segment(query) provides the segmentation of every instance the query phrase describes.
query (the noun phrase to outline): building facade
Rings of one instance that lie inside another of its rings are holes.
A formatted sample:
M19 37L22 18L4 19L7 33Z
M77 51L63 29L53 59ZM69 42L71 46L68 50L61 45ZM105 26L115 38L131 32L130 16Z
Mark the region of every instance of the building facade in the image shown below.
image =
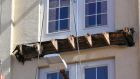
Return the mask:
M102 34L106 32L109 33L115 32L118 30L126 28L124 27L134 28L135 32L133 36L135 45L128 47L130 46L111 45L95 47L91 48L89 47L85 49L81 49L77 51L78 46L76 43L76 49L74 50L59 52L62 57L68 65L67 73L70 79L129 79L139 79L140 69L140 59L139 44L140 46L139 39L139 1L137 0L1 0L1 15L0 38L0 44L1 50L0 48L1 53L0 58L2 62L2 72L6 79L37 79L35 78L42 79L62 79L61 74L60 76L59 71L49 68L45 60L41 56L40 59L34 58L29 61L25 61L23 64L16 59L15 54L16 53L12 53L17 45L33 43L55 40L67 39L71 34L75 37L79 37L84 36L88 34ZM93 45L94 47L94 42ZM59 51L59 46L58 49Z

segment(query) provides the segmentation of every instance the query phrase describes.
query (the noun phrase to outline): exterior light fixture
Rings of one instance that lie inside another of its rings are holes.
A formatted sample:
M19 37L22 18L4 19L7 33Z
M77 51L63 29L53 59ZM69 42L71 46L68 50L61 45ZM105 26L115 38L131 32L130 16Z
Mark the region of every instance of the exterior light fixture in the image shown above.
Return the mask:
M48 63L50 68L57 70L60 70L67 69L67 65L65 61L60 55L61 54L47 54L49 55L45 55L44 57L47 62Z

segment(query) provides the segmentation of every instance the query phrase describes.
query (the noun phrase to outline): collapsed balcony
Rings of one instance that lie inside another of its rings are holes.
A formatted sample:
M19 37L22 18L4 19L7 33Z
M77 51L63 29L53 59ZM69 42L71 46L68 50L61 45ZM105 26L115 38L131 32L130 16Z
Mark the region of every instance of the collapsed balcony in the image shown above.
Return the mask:
M79 46L80 51L81 49L85 49L101 47L113 45L122 46L126 46L130 47L135 45L133 35L134 37L134 29L132 28L126 28L122 30L118 30L114 32L109 32L97 34L88 34L84 36L79 36L77 37L72 35L68 37L65 39L56 39L48 41L38 42L26 44L17 45L13 52L15 55L18 61L23 63L28 60L31 60L33 58L37 58L39 53L40 55L38 56L42 57L47 54L58 53L60 53L70 51L74 51L78 49L77 47ZM39 52L40 50L40 54Z

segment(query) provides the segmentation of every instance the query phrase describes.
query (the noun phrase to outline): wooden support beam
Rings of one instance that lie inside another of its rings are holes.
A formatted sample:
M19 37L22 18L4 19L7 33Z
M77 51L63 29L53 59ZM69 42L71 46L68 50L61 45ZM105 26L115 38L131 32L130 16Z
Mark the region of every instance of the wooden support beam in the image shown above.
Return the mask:
M20 45L19 46L20 54L23 54L22 44Z
M125 27L123 30L123 31L128 33L130 31L128 27Z
M85 37L86 40L90 47L92 47L93 43L92 45L92 38L91 34L87 34Z
M109 33L105 32L104 34L103 32L103 35L108 45L110 45Z
M73 49L76 49L74 36L72 35L68 37L69 44L71 45Z
M51 41L51 42L56 51L58 51L58 41L54 39L52 40Z
M70 36L69 37L64 39L60 39L56 40L57 39L41 42L41 47L37 41L37 43L33 43L17 45L13 52L18 60L20 62L24 63L24 61L31 60L33 58L37 58L38 56L38 51L40 50L43 52L39 55L42 56L43 56L47 54L61 52L72 51L77 48L76 44L77 44L75 40L77 39L72 35ZM135 44L133 37L134 30L132 27L131 29L126 27L126 28L122 29L124 30L119 30L115 32L111 32L107 33L108 32L97 34L88 34L84 36L82 36L76 37L78 38L79 48L82 49L87 49L93 47L91 48L100 47L111 45L128 46L134 46ZM64 77L64 79L69 79L67 78L65 73L61 72Z
M43 50L43 48L41 44L42 43L36 43L35 47L37 50L38 54L41 54Z

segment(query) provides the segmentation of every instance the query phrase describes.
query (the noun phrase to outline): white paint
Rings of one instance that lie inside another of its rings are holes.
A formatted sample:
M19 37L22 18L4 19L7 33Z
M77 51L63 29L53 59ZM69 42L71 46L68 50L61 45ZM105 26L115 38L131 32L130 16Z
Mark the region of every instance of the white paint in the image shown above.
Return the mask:
M14 36L14 22L13 24L14 20L14 16L15 8L15 4L14 0L12 0L12 12L11 16L12 14L11 19L12 20L11 27L11 39L10 43L11 41L10 51L10 55L13 55L12 50L13 52L14 46L13 47L14 42L13 44Z
M11 77L11 72L10 74L11 69L11 65L10 60L11 62L10 53L11 39L11 18L12 10L11 12L12 6L12 1L10 0L0 0L1 1L0 4L0 11L1 9L0 13L1 11L0 16L1 16L0 19L1 17L0 24L1 22L0 29L0 58L2 62L2 72L5 77L5 79L10 79Z

